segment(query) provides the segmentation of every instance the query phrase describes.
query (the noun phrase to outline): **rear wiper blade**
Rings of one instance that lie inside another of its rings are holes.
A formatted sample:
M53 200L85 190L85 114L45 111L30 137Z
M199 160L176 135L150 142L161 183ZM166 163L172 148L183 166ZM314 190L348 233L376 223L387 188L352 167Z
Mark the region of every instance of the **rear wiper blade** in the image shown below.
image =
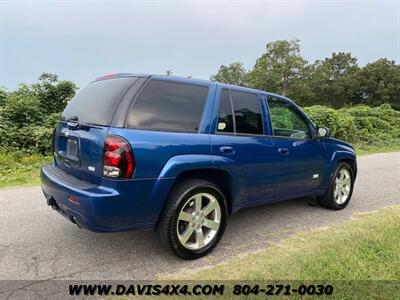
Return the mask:
M75 116L71 116L65 121L69 122L68 121L74 122L78 122L78 116L74 115Z
M71 116L66 120L67 122L67 127L72 130L82 129L84 128L88 128L92 127L99 128L103 127L104 125L90 123L78 122L78 120L79 120L77 116Z
M71 116L66 120L67 122L67 127L70 129L78 129L80 125L78 121L78 116Z

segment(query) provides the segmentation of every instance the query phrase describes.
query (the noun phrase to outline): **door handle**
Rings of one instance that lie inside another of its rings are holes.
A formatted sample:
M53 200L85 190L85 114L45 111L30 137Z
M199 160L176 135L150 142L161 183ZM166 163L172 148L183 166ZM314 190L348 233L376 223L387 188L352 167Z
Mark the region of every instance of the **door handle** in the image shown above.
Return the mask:
M229 154L233 155L235 153L235 149L233 147L227 146L223 146L219 148L220 152L224 154Z
M289 155L289 153L290 153L288 148L278 148L278 152L282 155Z

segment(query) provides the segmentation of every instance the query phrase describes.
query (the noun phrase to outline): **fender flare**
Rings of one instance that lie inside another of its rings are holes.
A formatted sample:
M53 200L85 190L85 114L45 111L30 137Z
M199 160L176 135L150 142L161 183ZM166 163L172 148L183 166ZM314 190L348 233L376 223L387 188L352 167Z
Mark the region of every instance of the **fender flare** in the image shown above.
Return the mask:
M180 155L174 156L168 160L159 174L158 178L175 178L183 172L195 169L200 169L213 168L213 160L211 155L197 154L189 154L185 155Z
M350 160L354 161L356 167L356 165L356 158L355 154L349 151L343 150L336 150L332 155L329 161L328 165L326 169L326 176L324 176L324 180L322 183L321 187L325 190L328 188L331 181L331 177L333 174L334 169L338 162L342 160ZM355 169L355 174L353 175L356 175L357 169L358 168Z
M228 158L220 156L216 156L200 154L190 154L186 155L179 155L172 157L169 159L160 173L154 186L151 194L150 199L156 199L154 208L157 212L157 216L154 222L157 221L167 200L167 196L171 190L177 177L184 172L193 170L210 169L217 169L227 171L227 166L234 164L234 161Z

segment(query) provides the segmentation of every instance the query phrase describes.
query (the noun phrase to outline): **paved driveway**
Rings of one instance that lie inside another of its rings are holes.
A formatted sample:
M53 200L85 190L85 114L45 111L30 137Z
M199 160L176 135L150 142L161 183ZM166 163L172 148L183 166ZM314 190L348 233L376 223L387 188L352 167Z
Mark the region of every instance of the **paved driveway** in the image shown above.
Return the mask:
M254 251L295 232L324 226L351 218L354 213L359 212L373 211L385 206L400 204L400 153L389 153L359 157L359 173L352 201L345 210L337 212L323 209L315 205L315 199L297 199L286 202L246 209L237 213L229 219L226 233L220 244L211 255L196 261L183 261L168 254L161 248L152 231L130 232L102 234L81 230L49 208L46 204L39 187L7 189L0 190L0 279L150 279L165 272L175 273L184 269L193 269L212 265L221 262L238 254Z

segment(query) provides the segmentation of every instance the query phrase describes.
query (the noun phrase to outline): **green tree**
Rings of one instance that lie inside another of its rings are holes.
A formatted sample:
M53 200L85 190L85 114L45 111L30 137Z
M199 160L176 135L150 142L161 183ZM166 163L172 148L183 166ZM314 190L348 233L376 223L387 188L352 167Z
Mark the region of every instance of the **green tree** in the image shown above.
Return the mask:
M28 85L20 85L17 90L7 94L6 102L0 111L1 112L0 121L0 136L1 134L0 146L9 149L14 148L27 150L35 146L33 128L39 124L43 117L39 107L39 100Z
M7 91L5 89L1 88L0 89L0 107L5 105L7 96Z
M308 77L305 81L308 86L311 93L310 97L306 100L306 104L323 104L335 107L340 107L351 101L353 96L355 84L355 76L359 69L356 58L351 56L351 53L338 52L340 53L332 53L332 56L323 60L317 60L314 64L310 66Z
M42 115L39 106L39 99L35 96L33 92L28 85L20 85L17 90L8 94L6 102L2 110L2 116L6 126L21 127L38 124L37 123L42 119Z
M39 99L40 103L40 107L43 113L47 114L54 113L58 113L63 111L68 102L75 94L77 87L74 82L62 80L63 81L59 81L57 75L50 73L43 73L39 78L38 83L32 85L32 88L35 94Z
M267 51L261 57L257 59L256 63L253 69L249 74L249 85L252 87L269 91L295 98L301 85L301 77L307 63L307 62L300 54L300 41L297 39L293 39L289 41L285 40L280 40L267 44L266 47Z
M59 81L57 76L53 74L45 73L39 77L39 82L30 86L25 84L19 86L17 90L5 93L5 103L0 109L0 146L9 149L16 149L28 152L32 152L49 153L51 146L51 135L53 127L59 119L60 114L69 100L74 96L76 88L75 84L69 81Z
M387 102L397 109L400 109L400 66L393 61L384 58L376 61L365 66L357 73L356 80L355 98L353 102L366 104L372 106L377 106Z
M247 73L242 63L240 62L234 62L227 66L223 65L222 64L220 68L217 73L209 78L213 81L241 86L247 86L247 80L246 75Z

